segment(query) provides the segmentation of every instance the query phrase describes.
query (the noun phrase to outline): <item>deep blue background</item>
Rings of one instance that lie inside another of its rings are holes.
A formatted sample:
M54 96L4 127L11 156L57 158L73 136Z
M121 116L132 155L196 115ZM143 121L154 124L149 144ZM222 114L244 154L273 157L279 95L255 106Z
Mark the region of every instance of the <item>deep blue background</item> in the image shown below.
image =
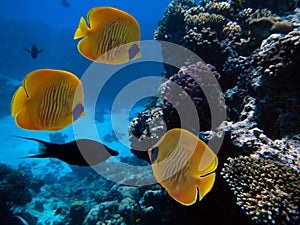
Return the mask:
M81 16L85 17L90 8L101 6L109 6L116 7L125 11L126 11L135 17L138 21L141 27L142 39L151 39L153 36L153 31L157 26L157 22L162 16L163 12L167 7L170 0L161 0L157 1L145 0L68 0L71 4L70 8L65 8L60 4L60 0L12 0L10 1L1 1L0 6L0 15L7 19L27 21L36 21L43 22L51 26L54 26L58 28L69 28L75 31Z
M73 36L79 22L80 16L86 18L87 13L91 8L99 6L110 6L118 8L127 12L134 16L140 25L141 31L141 39L146 40L153 39L154 32L158 25L158 21L163 17L163 13L171 0L161 0L157 1L147 0L68 0L71 5L68 9L62 6L60 0L13 0L11 1L1 1L0 6L0 25L2 30L0 37L1 46L0 51L1 62L0 67L0 76L4 76L15 80L20 83L26 74L34 70L43 68L60 69L69 71L80 77L92 62L80 55L77 49L78 40L74 40ZM105 86L105 90L102 91L102 102L111 102L118 91L129 82L144 75L145 70L153 68L152 72L157 71L157 77L162 69L161 64L157 70L152 65L149 65L131 68L134 71L125 70L123 74L120 74ZM29 53L24 50L24 48L31 48L33 42L44 51L34 60ZM10 101L11 97L10 95L6 101Z

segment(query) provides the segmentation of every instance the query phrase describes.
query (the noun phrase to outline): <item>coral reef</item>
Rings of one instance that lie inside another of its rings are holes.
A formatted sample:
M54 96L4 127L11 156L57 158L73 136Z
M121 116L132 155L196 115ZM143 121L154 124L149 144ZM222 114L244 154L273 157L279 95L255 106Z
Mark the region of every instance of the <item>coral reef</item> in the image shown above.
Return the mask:
M300 41L299 26L299 12L293 15L297 0L277 1L273 0L261 1L235 0L228 1L204 0L197 5L181 8L181 18L180 22L185 24L178 37L171 40L193 51L207 63L213 64L222 75L219 81L226 99L228 120L219 127L213 131L207 130L205 119L209 120L204 107L206 102L201 95L197 100L193 98L193 103L200 115L202 129L199 135L203 140L207 141L218 137L220 131L225 131L225 140L218 155L222 174L236 198L237 205L251 218L253 223L264 224L299 224L299 201L300 141L299 137L300 129L299 117L300 109L300 82L298 74L300 62L299 45ZM152 139L149 145L157 140L152 134L157 126L159 135L167 129L179 126L178 112L167 109L176 108L172 101L166 101L173 95L180 99L184 99L180 92L176 92L174 88L166 85L172 81L183 87L190 97L197 91L187 77L182 76L182 71L188 68L188 62L183 62L186 66L178 71L166 68L166 77L170 79L161 85L162 98L154 101L147 111L141 113L133 120L129 130L135 137L131 139L132 146L138 146L139 137L144 140ZM155 35L155 39L163 40L166 25L165 21L173 19L165 13L161 23ZM220 181L215 184L215 189L223 189L225 184ZM157 112L152 124L153 109ZM216 199L218 194L214 193Z
M281 224L285 225L290 224L296 224L300 217L299 211L300 199L300 192L299 188L300 184L300 175L298 171L270 160L261 158L255 159L251 157L243 156L235 158L228 158L229 162L224 164L224 167L221 173L230 186L237 198L237 203L253 220L259 224Z
M295 9L296 0L277 1L273 0L267 1L243 1L237 0L231 1L203 1L198 5L192 4L188 4L184 1L173 1L166 10L157 30L156 29L154 39L168 41L181 45L193 51L207 63L213 64L221 72L222 66L230 57L237 57L238 55L249 56L253 50L260 46L262 40L274 33L281 33L285 34L300 26L289 18L282 20L278 15L284 14ZM167 77L169 77L177 71L166 66ZM170 57L167 50L164 50L164 57ZM170 13L174 8L180 13L174 14ZM224 71L225 77L227 71L224 68L222 75Z
M155 108L138 114L138 117L132 120L129 126L130 139L131 145L131 152L148 161L148 156L146 150L155 144L165 132L167 130L178 127L182 127L195 133L200 130L207 130L211 128L210 111L208 102L212 97L215 102L219 102L216 109L223 113L226 110L221 103L221 97L222 93L218 93L218 89L215 85L214 79L219 79L220 75L213 66L202 62L198 62L187 67L182 67L179 72L170 77L167 81L161 84L159 90L159 97L154 104ZM204 85L206 91L204 95L203 89ZM199 121L197 124L195 119Z
M296 6L297 0L283 0L279 1L275 0L268 0L264 1L256 0L231 0L232 4L238 11L238 9L249 8L257 9L260 8L266 8L274 12L279 15L283 15L286 14L291 11L295 10Z
M17 219L13 213L12 214L11 208L14 206L25 205L31 201L31 194L29 190L30 181L24 172L10 168L4 164L0 164L0 209L1 207L0 216L0 224L10 224Z
M9 168L9 167L4 164L0 164L0 197L1 203L9 206L14 205L24 205L29 202L31 201L31 197L28 187L29 189L30 182L28 178L24 172Z
M87 209L86 209L87 207L83 201L74 201L71 205L69 214L70 220L70 225L81 225L83 223Z

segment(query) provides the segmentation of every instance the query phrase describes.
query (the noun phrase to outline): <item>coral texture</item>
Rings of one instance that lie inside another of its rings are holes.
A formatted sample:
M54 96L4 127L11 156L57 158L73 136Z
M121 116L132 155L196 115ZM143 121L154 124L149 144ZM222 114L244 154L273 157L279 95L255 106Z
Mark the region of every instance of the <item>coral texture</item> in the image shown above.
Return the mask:
M10 206L13 205L24 205L29 202L31 201L31 195L28 188L29 188L30 183L29 179L24 172L9 168L9 167L3 164L0 164L0 199L2 204L5 204Z
M208 101L215 101L217 106L216 110L223 112L226 110L221 101L221 97L222 93L219 93L215 79L219 79L220 75L213 66L202 62L198 62L187 67L182 67L179 72L170 77L166 82L162 83L159 89L159 97L154 104L156 108L138 114L138 117L132 120L129 126L129 129L131 145L131 152L137 155L141 158L148 160L148 156L146 150L148 149L156 143L164 133L167 130L178 127L182 127L192 132L196 133L200 130L207 130L211 128L210 117L210 109ZM205 85L205 93L202 91Z
M281 224L285 225L290 224L295 224L299 219L300 192L299 188L300 184L300 176L299 172L289 167L284 166L271 160L258 158L256 159L245 156L241 156L237 158L229 158L227 163L225 163L221 174L223 175L224 179L228 182L237 198L237 203L253 220L259 224Z

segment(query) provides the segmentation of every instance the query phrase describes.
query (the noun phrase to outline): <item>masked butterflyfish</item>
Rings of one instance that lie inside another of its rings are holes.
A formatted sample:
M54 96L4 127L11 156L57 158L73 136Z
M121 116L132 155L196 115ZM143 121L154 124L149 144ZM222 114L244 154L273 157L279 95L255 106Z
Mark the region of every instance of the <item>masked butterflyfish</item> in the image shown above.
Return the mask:
M214 152L201 140L189 131L182 129L176 128L166 132L161 138L158 143L148 150L148 154L150 159L153 172L155 178L167 191L170 196L178 202L186 206L194 204L198 199L199 201L212 189L215 179L215 175L214 171L216 170L218 163L218 159Z
M11 114L15 119L16 124L21 128L31 130L59 130L64 128L71 124L74 121L84 116L85 115L84 106L84 97L82 83L75 75L69 72L61 70L45 69L39 69L31 72L27 74L22 83L13 96L11 103Z
M81 17L78 27L74 35L74 39L85 37L78 42L78 49L82 56L94 61L110 64L119 64L124 63L141 56L140 49L140 28L138 23L135 18L126 12L112 7L97 7L92 9L88 12L87 19L88 25L83 17Z
M55 158L65 162L70 165L85 166L93 166L103 162L110 157L119 155L118 152L99 142L93 140L85 139L80 139L67 143L63 144L59 144L51 143L41 140L33 138L24 137L16 136L17 137L38 142L39 144L39 154L30 156L22 157L25 158Z

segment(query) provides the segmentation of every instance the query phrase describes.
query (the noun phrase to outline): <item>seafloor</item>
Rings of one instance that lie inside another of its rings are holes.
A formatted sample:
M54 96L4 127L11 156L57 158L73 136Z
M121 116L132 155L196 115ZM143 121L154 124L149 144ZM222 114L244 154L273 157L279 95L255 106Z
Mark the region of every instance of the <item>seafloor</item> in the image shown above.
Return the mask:
M223 225L258 224L277 224L296 225L300 223L300 178L299 173L300 163L300 46L299 11L296 0L223 0L204 0L200 5L190 0L174 0L169 4L154 35L154 39L176 43L190 49L206 61L187 64L184 70L167 66L164 76L168 79L163 85L168 88L168 80L175 82L183 87L193 101L202 125L199 136L206 141L220 138L220 133L225 133L223 144L218 154L219 162L216 181L212 191L201 201L189 207L183 206L173 200L159 184L136 187L115 183L97 174L93 169L70 167L54 159L41 162L40 160L11 160L11 165L0 164L0 225L24 224L36 225L96 225L107 224L173 225L200 224ZM179 126L175 110L167 101L153 99L130 124L128 136L132 147L138 146L141 139L149 139L149 143L156 143L161 126L161 118L165 119L168 129ZM205 96L189 75L200 76L203 71L210 71L218 80L224 94L228 119L210 130L210 114ZM113 179L130 178L136 182L152 177L151 172L142 169L147 163L143 161L144 155L128 151L127 155L118 159L125 164L138 165L136 174L131 174L126 170L116 173L114 160L106 161L102 166L105 176ZM17 146L13 139L3 139L1 141L1 159L12 157ZM67 131L49 136L43 133L38 136L56 142L68 141L73 137ZM1 75L1 80L5 85L0 92L7 93L16 87L15 83ZM1 124L14 135L25 135L9 127L10 119L2 115ZM27 140L24 144L24 152L37 147ZM102 138L118 147L112 134ZM167 49L163 49L163 56L168 57ZM167 94L169 98L174 94L171 89Z

